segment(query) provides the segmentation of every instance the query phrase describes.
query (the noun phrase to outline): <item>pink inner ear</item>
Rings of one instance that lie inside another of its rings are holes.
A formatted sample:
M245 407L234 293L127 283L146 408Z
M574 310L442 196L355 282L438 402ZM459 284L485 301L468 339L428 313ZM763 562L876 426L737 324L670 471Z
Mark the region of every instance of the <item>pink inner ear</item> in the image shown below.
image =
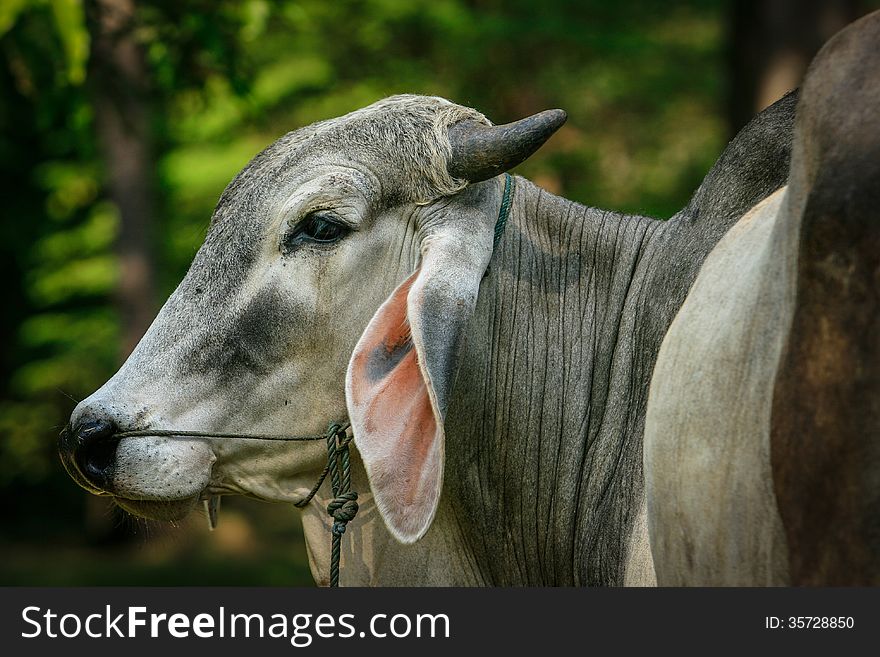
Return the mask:
M391 530L402 541L414 541L422 535L432 520L439 496L442 477L442 427L438 425L406 317L408 293L417 276L418 271L397 288L375 314L353 353L348 374L349 409L357 447L367 468L376 501Z

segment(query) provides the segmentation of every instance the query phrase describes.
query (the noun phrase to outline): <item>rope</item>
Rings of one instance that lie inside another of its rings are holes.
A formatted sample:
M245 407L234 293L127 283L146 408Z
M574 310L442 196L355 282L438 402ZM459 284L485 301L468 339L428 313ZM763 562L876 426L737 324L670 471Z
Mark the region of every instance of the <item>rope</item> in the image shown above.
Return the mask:
M346 429L334 424L328 430L328 466L333 496L327 508L327 513L335 519L332 528L330 579L330 587L338 587L341 555L341 539L346 529L347 523L353 520L358 511L357 493L350 490L351 486L351 477L349 445L353 437L346 434Z
M505 184L498 218L494 228L493 249L497 246L504 231L509 215L510 208L516 184L515 178L508 173L505 173Z
M298 436L263 434L248 434L168 430L139 430L116 433L113 438L142 437L195 437L218 438L226 438L252 440L291 441L315 441L325 439L327 435Z
M326 478L329 471L329 463L325 466L317 481L305 498L293 504L298 508L303 508L308 505L320 488Z

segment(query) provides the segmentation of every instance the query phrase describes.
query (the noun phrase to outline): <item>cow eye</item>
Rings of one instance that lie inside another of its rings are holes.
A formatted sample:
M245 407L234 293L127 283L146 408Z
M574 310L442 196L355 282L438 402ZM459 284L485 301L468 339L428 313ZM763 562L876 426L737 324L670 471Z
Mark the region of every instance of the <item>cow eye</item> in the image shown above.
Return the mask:
M312 213L303 221L301 232L303 236L317 242L332 242L341 238L346 231L345 227L332 220L326 215L322 213Z
M297 244L304 243L330 244L339 240L351 230L346 226L338 222L330 212L316 211L306 216L293 230L289 232L284 241L283 250L288 251L294 248Z

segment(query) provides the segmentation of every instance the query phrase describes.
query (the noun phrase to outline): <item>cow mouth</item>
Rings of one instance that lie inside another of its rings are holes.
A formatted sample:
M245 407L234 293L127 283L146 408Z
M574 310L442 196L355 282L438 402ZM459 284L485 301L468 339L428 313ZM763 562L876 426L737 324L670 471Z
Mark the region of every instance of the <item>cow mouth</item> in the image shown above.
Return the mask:
M187 516L196 506L200 496L196 495L188 498L173 500L137 500L114 496L114 502L122 509L136 516L150 520L167 521L175 521L180 520Z

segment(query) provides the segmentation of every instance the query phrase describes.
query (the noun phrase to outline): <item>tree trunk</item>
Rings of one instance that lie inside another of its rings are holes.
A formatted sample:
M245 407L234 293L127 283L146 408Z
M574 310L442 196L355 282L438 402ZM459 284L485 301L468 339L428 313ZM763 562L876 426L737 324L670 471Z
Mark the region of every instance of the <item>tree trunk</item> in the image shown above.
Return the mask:
M154 201L151 118L149 109L147 75L144 53L134 36L135 8L133 0L90 0L88 6L92 48L89 76L97 137L106 170L110 198L119 210L120 226L116 244L120 276L115 298L122 325L120 362L130 353L148 328L156 312L155 270L151 229L153 223ZM90 496L86 516L87 531L93 542L112 543L130 539L134 533L126 527L132 524L122 520L123 512L103 499Z
M800 84L810 62L821 47L832 35L864 13L863 1L859 0L731 0L728 24L728 51L730 78L728 109L728 120L732 136L736 134L754 115Z
M93 47L90 67L96 130L107 172L110 195L120 212L120 230L116 244L120 268L120 278L117 297L123 328L122 357L128 355L148 328L156 312L155 271L151 250L154 201L151 121L147 93L148 86L144 53L133 36L134 0L92 0Z

